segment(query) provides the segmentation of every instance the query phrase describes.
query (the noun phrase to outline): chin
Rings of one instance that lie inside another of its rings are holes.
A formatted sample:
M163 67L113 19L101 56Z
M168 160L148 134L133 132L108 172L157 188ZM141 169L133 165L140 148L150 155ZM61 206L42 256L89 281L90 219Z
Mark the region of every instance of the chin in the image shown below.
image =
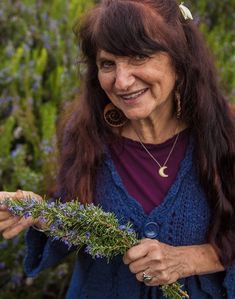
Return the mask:
M138 115L140 114L136 115L137 114L133 115L135 114L131 115L126 115L127 118L131 121L136 121L145 119L149 116L143 115Z
M152 114L150 113L144 109L137 109L132 111L127 111L127 113L124 113L128 119L133 120L139 120L147 118Z

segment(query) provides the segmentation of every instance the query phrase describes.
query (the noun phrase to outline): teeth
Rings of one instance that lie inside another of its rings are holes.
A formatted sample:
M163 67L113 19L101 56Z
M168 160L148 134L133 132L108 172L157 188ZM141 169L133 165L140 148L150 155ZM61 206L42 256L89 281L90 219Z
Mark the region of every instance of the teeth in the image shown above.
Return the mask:
M126 96L122 95L122 97L125 99L130 99L135 98L139 96L145 92L147 90L143 90L141 91L140 91L130 95L124 95Z

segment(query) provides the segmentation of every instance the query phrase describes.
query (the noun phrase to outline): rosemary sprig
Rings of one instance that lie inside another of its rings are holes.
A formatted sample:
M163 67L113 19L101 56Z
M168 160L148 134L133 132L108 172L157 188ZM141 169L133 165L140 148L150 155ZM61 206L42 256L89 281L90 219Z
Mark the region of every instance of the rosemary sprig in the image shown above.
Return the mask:
M8 209L13 215L27 218L31 217L35 219L40 219L46 228L44 232L50 237L55 240L60 240L65 243L68 247L76 246L78 251L85 245L85 251L90 254L93 258L99 258L103 257L107 258L107 262L116 255L123 254L130 248L139 242L137 236L130 223L121 226L114 214L105 212L99 207L92 204L82 205L78 200L62 203L58 200L54 202L40 201L33 198L28 198L21 200L6 198L0 205L6 205ZM182 286L178 282L160 287L165 297L172 299L180 299L189 298L188 294L182 290Z

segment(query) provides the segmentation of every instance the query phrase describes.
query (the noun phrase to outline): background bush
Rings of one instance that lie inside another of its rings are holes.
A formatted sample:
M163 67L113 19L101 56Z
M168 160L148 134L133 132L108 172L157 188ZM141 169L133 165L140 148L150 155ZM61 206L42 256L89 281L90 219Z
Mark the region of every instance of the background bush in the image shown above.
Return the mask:
M0 2L0 129L0 190L6 190L13 191L17 189L31 190L44 195L52 184L56 173L56 121L64 102L72 100L78 91L79 83L77 79L76 65L77 49L73 38L72 29L75 19L79 18L84 10L91 6L92 1L86 0L52 0L48 1L32 0L15 1L4 0ZM25 278L22 267L22 260L25 254L23 243L23 235L11 241L0 240L1 253L0 258L0 298L62 298L67 281L69 268L68 263L64 263L53 271L47 271L34 281Z
M52 184L56 173L56 156L57 152L56 141L56 123L64 104L74 98L79 90L79 82L76 71L76 58L79 50L75 45L72 32L72 26L85 10L92 5L92 0L26 0L18 1L1 0L0 5L0 146L0 190L13 191L17 189L31 190L44 195ZM0 299L8 298L63 298L69 277L70 269L70 263L66 261L55 269L43 273L35 280L26 278L22 269L22 260L25 254L25 250L23 246L23 237L22 235L10 241L0 239ZM198 0L186 2L192 11L195 18L204 34L209 46L213 50L221 80L221 85L229 100L235 100L235 71L234 67L235 57L234 24L235 0L213 1Z

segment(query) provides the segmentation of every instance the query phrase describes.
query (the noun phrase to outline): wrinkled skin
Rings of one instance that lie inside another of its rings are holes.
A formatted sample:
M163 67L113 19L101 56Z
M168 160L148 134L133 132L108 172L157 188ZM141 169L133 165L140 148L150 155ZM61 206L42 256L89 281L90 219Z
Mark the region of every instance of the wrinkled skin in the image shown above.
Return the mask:
M191 259L190 259L188 254L185 254L187 247L189 253L190 246L186 247L176 247L165 244L160 242L156 240L148 239L143 239L139 244L135 246L128 250L123 259L124 263L128 265L131 272L136 275L137 281L143 282L143 272L153 277L150 282L145 282L147 285L152 286L169 284L174 282L180 278L193 274L192 264L189 263Z

